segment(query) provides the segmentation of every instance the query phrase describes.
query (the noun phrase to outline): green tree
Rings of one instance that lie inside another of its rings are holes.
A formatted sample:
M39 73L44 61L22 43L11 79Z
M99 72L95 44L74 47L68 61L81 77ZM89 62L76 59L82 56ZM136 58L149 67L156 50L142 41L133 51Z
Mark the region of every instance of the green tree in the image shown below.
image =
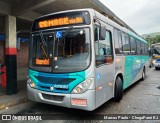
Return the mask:
M144 39L147 41L151 46L151 44L160 43L160 35L155 36L157 37L152 37L148 36Z
M155 38L155 43L160 43L160 35L157 35Z

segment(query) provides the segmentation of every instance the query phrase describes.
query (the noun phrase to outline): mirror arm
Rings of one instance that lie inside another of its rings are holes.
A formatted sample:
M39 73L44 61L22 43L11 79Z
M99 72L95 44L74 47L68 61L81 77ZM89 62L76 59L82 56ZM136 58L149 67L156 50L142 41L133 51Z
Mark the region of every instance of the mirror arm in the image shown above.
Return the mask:
M94 21L94 23L97 22L100 25L99 34L101 33L100 31L101 31L101 24L99 20L95 18ZM98 41L99 41L99 38L98 38ZM99 36L98 37L99 37Z
M95 18L94 19L94 23L97 22L99 23L100 27L99 32L101 29L101 24L99 20ZM99 37L100 31L98 34L98 41L97 39L98 43L98 48L99 50ZM98 50L98 55L99 55L99 51Z

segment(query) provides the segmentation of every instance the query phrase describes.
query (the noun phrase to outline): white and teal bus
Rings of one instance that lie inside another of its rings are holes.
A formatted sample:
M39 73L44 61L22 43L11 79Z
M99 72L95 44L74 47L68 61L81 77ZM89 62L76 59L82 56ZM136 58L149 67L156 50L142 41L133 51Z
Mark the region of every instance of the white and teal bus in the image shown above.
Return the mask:
M156 43L151 45L150 53L151 61L151 65L149 66L154 66L156 70L159 68L160 68L160 63L159 65L160 57L160 43Z
M28 99L33 101L67 107L92 111L100 106L104 103L112 98L116 101L121 101L123 94L123 90L125 89L140 79L144 80L146 71L149 67L148 45L146 41L132 32L114 22L107 17L92 9L79 9L75 10L71 10L59 12L43 16L35 20L32 27L29 57L29 65L27 85L28 95Z

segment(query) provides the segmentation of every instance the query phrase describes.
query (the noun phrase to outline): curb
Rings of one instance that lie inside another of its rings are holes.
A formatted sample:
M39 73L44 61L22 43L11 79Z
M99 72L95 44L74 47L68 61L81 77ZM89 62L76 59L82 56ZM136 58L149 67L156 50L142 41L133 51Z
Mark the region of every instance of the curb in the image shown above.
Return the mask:
M28 102L28 99L25 91L23 92L21 92L11 96L7 95L0 97L0 110L4 109L8 107L14 106L22 103Z

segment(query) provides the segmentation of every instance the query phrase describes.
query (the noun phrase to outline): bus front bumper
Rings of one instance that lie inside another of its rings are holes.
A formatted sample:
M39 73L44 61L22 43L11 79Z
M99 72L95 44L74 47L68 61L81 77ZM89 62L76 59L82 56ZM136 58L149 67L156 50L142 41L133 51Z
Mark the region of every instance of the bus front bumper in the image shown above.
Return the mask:
M82 94L68 94L54 93L42 91L35 89L31 88L28 83L27 85L27 89L28 99L33 101L38 102L49 104L60 106L71 108L73 108L85 110L91 111L95 109L96 108L95 105L95 90L89 90ZM83 102L80 102L81 101Z

